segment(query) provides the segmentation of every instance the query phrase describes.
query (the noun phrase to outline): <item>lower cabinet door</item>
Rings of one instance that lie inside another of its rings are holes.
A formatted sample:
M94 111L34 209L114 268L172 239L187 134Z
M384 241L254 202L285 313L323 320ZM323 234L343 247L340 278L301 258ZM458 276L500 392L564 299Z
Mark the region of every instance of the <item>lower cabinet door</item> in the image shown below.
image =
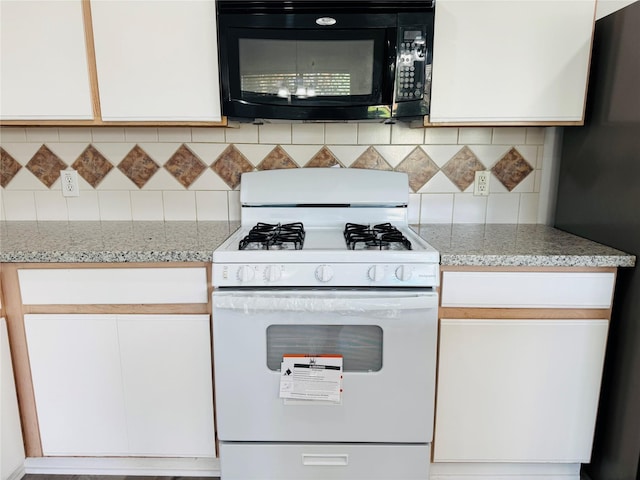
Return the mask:
M118 326L129 443L132 455L208 457L215 457L213 410L212 377L209 315L118 315Z
M85 455L90 456L123 455L128 454L125 407L123 398L116 317L112 315L25 315L25 326L40 433L44 455L58 456Z
M18 476L23 470L25 456L15 384L6 322L4 317L0 317L0 479L5 480L11 478L19 478L23 475Z
M85 314L61 315L38 315L25 315L25 324L40 432L44 455L59 456L134 456L215 457L209 315L91 315Z
M589 462L593 436L608 327L608 320L472 320L442 319L441 323L434 450L434 462Z

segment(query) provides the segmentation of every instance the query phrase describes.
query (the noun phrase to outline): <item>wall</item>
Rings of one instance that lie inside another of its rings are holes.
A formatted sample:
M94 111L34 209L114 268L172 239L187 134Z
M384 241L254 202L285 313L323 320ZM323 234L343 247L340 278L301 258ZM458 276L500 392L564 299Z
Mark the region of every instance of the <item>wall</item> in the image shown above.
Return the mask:
M62 127L3 127L0 131L0 219L11 220L235 220L239 218L239 180L241 172L258 169L334 166L404 171L408 173L411 187L409 215L411 223L537 223L547 200L544 190L544 167L548 170L545 148L545 127L462 128L410 128L405 124L390 125L366 123L288 124L241 125L234 128ZM71 166L79 172L81 196L64 198L61 194L59 170ZM474 170L491 169L490 195L485 197L473 195Z

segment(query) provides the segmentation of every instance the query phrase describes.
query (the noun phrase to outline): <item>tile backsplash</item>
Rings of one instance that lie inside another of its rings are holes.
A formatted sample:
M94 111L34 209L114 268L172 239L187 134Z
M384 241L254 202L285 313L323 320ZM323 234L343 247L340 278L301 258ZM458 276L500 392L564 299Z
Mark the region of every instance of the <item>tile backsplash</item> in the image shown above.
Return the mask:
M240 215L239 194L240 177L243 172L279 168L345 167L403 171L409 175L410 195L409 215L411 223L536 223L538 217L545 127L412 128L402 123L392 125L364 123L283 124L243 124L230 128L147 127L1 127L0 132L0 220L238 220ZM78 170L80 197L62 197L59 171L66 168ZM473 179L476 170L490 170L489 196L473 196Z

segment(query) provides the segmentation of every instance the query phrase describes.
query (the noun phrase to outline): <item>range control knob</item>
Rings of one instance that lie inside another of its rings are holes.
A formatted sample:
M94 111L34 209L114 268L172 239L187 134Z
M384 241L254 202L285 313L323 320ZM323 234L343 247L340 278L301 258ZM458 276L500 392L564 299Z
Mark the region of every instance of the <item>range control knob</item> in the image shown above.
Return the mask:
M385 271L383 266L376 265L372 265L368 270L368 274L367 272L368 278L372 281L377 282L382 280L385 276Z
M264 271L264 279L268 282L272 282L280 280L282 276L282 270L280 266L276 265L268 265Z
M401 281L405 282L411 279L412 275L412 270L410 266L404 265L402 265L396 268L395 272L396 278Z
M251 266L247 265L243 265L241 266L240 266L237 272L237 276L238 280L242 282L251 281L255 278L255 271Z
M316 268L315 273L316 279L321 282L327 282L332 279L334 274L333 269L330 265L321 265Z

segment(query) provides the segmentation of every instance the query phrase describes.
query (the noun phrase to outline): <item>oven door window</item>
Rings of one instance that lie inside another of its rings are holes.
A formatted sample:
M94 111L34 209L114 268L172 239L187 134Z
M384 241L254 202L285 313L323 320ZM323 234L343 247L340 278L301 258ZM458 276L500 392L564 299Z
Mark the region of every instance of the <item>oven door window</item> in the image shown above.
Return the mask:
M231 29L232 38L230 44L235 53L230 56L234 61L229 70L231 97L253 104L278 105L288 104L301 105L354 105L360 103L365 105L382 104L383 68L381 60L384 56L385 29L357 32L333 31L330 38L311 30L295 30L295 38L284 38L281 30Z
M383 331L378 325L271 325L266 329L267 356L266 360L268 368L273 371L279 371L283 356L287 354L320 355L324 354L339 355L343 356L343 371L348 372L376 372L382 369Z

